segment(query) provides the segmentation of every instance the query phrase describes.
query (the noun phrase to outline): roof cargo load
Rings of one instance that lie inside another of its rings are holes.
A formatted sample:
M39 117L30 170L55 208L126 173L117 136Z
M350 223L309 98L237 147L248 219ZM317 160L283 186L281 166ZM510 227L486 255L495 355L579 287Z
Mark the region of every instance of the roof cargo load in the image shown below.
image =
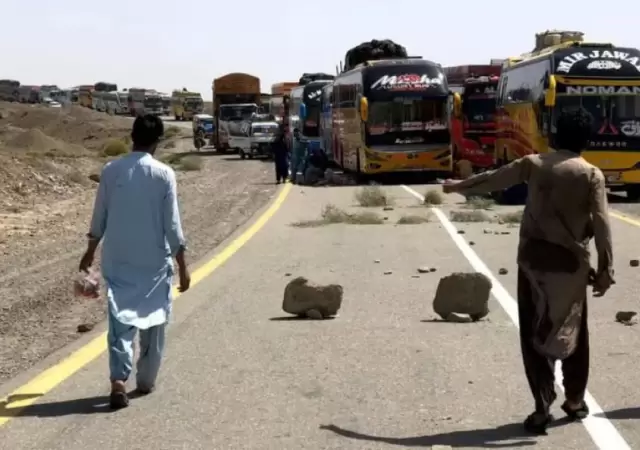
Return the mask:
M536 33L535 38L535 47L532 52L536 52L552 46L563 44L569 42L584 42L584 33L579 31L559 30L548 30L540 33Z
M299 85L302 86L314 81L325 80L332 80L336 77L330 74L322 73L304 73L299 80Z
M345 57L344 71L348 71L368 61L388 59L407 58L408 54L406 48L390 40L372 40L368 42L364 42L359 45L352 48L346 52Z

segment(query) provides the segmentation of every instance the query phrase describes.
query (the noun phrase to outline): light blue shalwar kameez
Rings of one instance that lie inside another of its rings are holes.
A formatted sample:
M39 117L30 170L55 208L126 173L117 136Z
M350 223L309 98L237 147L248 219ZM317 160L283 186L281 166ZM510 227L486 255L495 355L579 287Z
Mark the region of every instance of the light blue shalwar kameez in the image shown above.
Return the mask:
M94 238L102 239L102 274L106 285L108 301L108 340L110 375L112 381L126 381L132 372L133 362L133 342L137 331L140 330L140 347L136 376L138 387L152 390L159 370L165 342L165 328L170 315L172 298L173 258L181 246L185 244L178 207L176 179L173 169L155 159L149 153L133 152L107 164L102 172L92 218L90 233Z

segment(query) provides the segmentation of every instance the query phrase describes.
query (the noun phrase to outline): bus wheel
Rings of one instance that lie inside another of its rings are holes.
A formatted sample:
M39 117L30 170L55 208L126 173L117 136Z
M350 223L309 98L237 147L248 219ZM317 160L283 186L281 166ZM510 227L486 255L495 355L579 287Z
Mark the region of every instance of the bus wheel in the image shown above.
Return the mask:
M625 189L626 193L627 199L632 202L636 202L640 201L640 185L638 184L634 184L629 186Z
M246 155L247 156L244 151L240 150L239 155L240 153L240 157L242 160L246 159Z

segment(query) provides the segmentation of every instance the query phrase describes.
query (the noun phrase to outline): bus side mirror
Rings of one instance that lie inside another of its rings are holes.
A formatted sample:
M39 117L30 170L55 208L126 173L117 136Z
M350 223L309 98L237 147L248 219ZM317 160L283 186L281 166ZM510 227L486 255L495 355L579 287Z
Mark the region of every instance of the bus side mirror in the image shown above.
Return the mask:
M304 103L301 103L299 111L299 115L300 119L304 121L306 119L306 115L307 111L306 106Z
M368 120L368 100L365 96L361 97L359 103L361 120L366 123Z
M453 92L453 108L454 116L459 119L462 115L462 101L461 97L459 93L455 92L454 94Z
M551 107L555 106L556 102L556 80L554 75L549 75L549 85L545 93L545 107Z

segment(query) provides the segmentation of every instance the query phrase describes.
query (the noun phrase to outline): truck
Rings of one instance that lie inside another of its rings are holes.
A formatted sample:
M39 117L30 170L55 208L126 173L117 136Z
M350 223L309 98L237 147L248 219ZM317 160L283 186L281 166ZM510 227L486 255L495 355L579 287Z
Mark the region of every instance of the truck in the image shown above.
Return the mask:
M171 114L171 95L161 92L160 95L162 99L163 111L163 115L166 116L170 116Z
M193 120L194 115L203 113L204 109L204 102L202 96L199 92L191 92L184 88L181 90L174 90L171 95L171 111L168 115L173 115L176 121Z
M552 152L556 149L555 137L557 120L561 112L583 107L592 117L592 132L586 149L581 155L584 159L601 169L605 177L607 187L612 191L624 191L630 201L640 200L640 91L640 49L617 46L610 42L585 42L581 31L554 30L536 34L536 44L533 51L507 59L503 65L498 87L495 153L496 165L501 167L525 155ZM526 184L500 192L500 200L506 203L520 203L526 199Z
M468 161L473 171L485 170L494 166L494 150L496 126L495 116L497 87L501 70L501 65L466 65L444 68L449 88L453 93L449 107L452 153L454 168L461 161Z
M215 130L210 143L218 153L230 149L229 140L230 135L241 135L242 127L254 114L258 113L261 99L260 81L258 77L244 73L231 73L215 79L212 84L213 104L213 113L216 123Z
M148 114L160 116L163 114L162 96L157 92L150 89L133 87L129 89L128 102L128 106L129 112L132 117Z
M18 96L19 94L18 101L21 103L28 103L33 104L41 102L40 87L33 85L21 85L18 89Z
M285 113L285 99L289 100L290 96L291 90L299 85L299 82L281 82L271 85L271 96L269 100L270 104L270 113L273 114L278 122L283 124L286 129L286 124L284 121L285 117L288 117L288 111Z
M18 102L19 98L19 94L20 82L16 80L6 79L2 79L0 82L0 101Z

